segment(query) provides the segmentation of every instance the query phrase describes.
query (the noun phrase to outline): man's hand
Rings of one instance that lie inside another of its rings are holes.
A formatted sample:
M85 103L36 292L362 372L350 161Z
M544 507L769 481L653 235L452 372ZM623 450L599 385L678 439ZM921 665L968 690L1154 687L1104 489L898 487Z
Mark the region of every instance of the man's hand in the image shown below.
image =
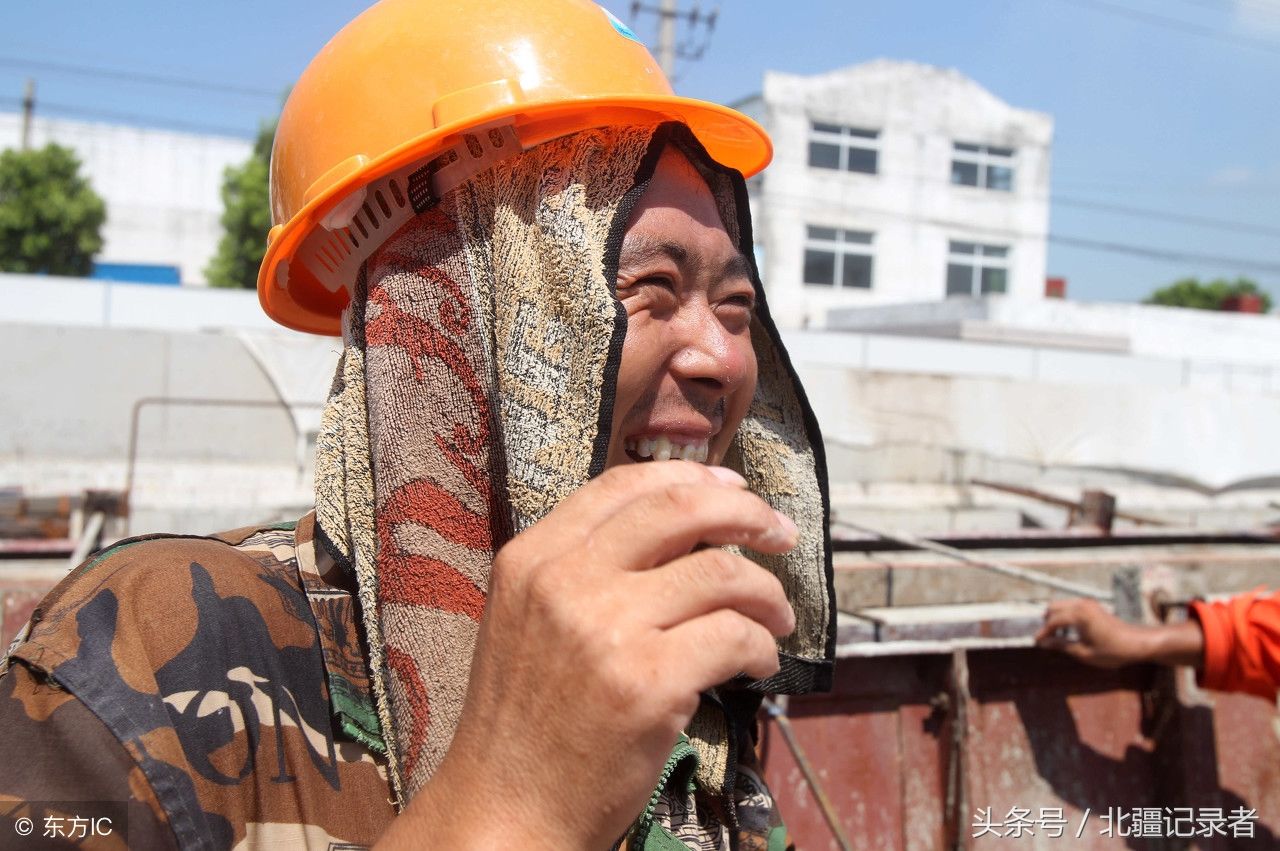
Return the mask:
M1125 622L1104 609L1097 601L1085 599L1051 601L1046 611L1044 624L1036 636L1036 643L1042 647L1060 650L1080 661L1099 668L1113 669L1129 664L1147 662L1200 666L1203 656L1203 636L1196 621L1156 626L1140 626Z
M731 471L680 461L620 466L593 480L501 550L494 562L485 614L480 627L466 703L451 748L435 777L393 824L385 840L425 847L505 848L513 839L523 848L601 849L616 841L643 808L672 745L699 705L699 693L742 673L761 679L779 669L775 639L794 630L794 615L778 580L753 562L718 548L731 543L768 553L786 552L796 543L795 525L745 489L744 481Z

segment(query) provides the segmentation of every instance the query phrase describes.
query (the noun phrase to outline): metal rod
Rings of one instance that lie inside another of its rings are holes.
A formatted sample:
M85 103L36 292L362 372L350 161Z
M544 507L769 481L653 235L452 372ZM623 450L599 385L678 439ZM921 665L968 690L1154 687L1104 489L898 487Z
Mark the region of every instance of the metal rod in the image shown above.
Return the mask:
M967 484L983 487L1033 499L1068 510L1070 518L1069 522L1074 521L1075 514L1082 509L1082 503L1043 492L1032 488L979 479L970 479ZM1167 522L1135 513L1116 510L1113 516L1140 525L1167 526Z
M948 799L949 820L955 832L953 847L958 851L965 851L969 845L969 837L965 826L969 807L967 778L968 734L968 712L971 699L967 653L958 648L952 655L951 675L953 714L952 718L951 757L949 768Z
M135 478L138 444L140 416L142 408L150 405L200 407L224 407L279 408L287 415L292 408L323 408L323 403L301 402L287 402L283 399L265 400L228 399L208 397L144 397L137 400L132 407L124 499L124 537L128 537L132 511L132 492Z
M853 847L842 827L832 805L795 736L793 728L784 708L772 699L764 699L763 704L771 719L775 721L786 743L802 773L841 851L852 851Z
M973 566L1006 576L1079 596L1087 597L1108 603L1112 601L1111 594L1086 585L1065 580L1046 574L993 559L976 557L964 551L927 539L920 538L901 532L889 532L846 521L832 520L832 525L847 528L894 542L946 556Z
M72 569L82 562L96 546L100 538L105 519L105 513L101 511L96 511L90 517L69 559L68 569Z

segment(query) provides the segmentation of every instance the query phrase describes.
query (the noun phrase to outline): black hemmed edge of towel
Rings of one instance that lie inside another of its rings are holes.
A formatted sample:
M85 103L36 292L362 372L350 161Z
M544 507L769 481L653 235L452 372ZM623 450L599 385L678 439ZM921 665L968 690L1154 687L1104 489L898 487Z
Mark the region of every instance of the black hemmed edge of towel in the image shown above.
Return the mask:
M745 180L739 171L719 164L712 158L690 130L683 125L667 125L679 144L698 158L703 165L728 178L733 184L738 215L739 249L750 265L757 300L755 316L769 337L788 376L802 412L805 428L814 456L815 472L822 500L823 522L824 571L828 606L828 620L825 652L823 660L813 660L779 653L781 668L777 674L763 680L753 681L742 680L751 690L778 693L800 693L810 691L830 691L832 686L837 632L837 615L830 527L830 494L825 448L816 417L769 311L762 281L754 256L752 224Z
M642 194L647 189L671 134L670 125L662 125L656 129L636 171L634 183L620 201L610 226L604 249L603 275L614 301L615 320L602 380L601 403L597 423L597 432L587 478L593 479L604 471L609 451L617 381L628 324L626 311L616 293L616 282L621 249L632 210Z
M367 388L369 384L367 350L368 260L360 266L350 309L359 311L350 324L352 337L350 344L360 349L364 356L366 394L364 408L366 436L372 434L369 418ZM387 748L387 772L394 798L397 814L403 812L409 800L405 787L406 780L399 751L400 739L395 715L388 710L385 721L388 728L382 731ZM383 655L382 663L375 672L370 664L370 678L378 677L387 695L394 689L384 647L379 648ZM370 485L376 505L377 495L377 475L372 457L372 443L369 447L370 456L369 461ZM381 611L364 612L359 587L354 597L364 615L380 620ZM381 714L377 691L374 687L373 698L380 725L384 722ZM365 651L372 660L371 648L366 627L363 631L365 638ZM380 600L381 574L375 569L374 574L379 583L376 593ZM373 532L376 538L377 513L375 509ZM383 625L379 622L378 628L381 635Z

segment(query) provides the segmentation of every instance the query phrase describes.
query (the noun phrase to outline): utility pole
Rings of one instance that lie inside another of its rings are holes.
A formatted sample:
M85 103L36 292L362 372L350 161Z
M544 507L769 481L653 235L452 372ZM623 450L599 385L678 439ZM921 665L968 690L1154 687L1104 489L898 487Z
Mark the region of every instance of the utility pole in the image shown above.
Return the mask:
M33 78L27 78L22 103L23 116L22 123L22 138L21 149L25 151L30 149L30 139L35 103L35 83Z
M675 46L677 4L676 0L662 0L659 12L660 18L658 44L657 48L659 64L664 75L670 80L674 78L676 45Z
M698 0L694 0L693 8L687 11L679 10L679 0L661 0L657 6L636 0L632 0L631 17L633 23L641 12L658 16L657 42L655 50L659 65L665 76L672 82L676 80L675 66L678 59L695 61L700 59L709 45L718 14L718 7L705 14L699 9ZM689 37L682 42L677 38L677 28L680 21L686 22L690 31Z

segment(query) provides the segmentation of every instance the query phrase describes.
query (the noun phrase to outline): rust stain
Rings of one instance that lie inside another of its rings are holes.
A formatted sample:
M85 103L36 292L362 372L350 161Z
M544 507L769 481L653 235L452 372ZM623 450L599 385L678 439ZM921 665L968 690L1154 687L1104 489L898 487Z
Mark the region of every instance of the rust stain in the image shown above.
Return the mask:
M960 830L961 847L974 851L992 849L1234 848L1231 837L1208 840L1154 839L1120 835L1107 819L1139 810L1255 811L1254 834L1247 847L1280 847L1280 718L1271 702L1241 695L1212 695L1172 684L1168 672L1145 666L1107 673L1087 668L1058 655L1023 649L971 652L967 736L962 737L966 813L948 813L947 779L953 739L948 726L955 708L937 696L946 691L946 657L921 655L841 660L832 694L790 698L789 711L796 732L855 849L926 851L953 847L952 830ZM767 720L762 745L766 774L799 849L837 848L799 769ZM1033 822L1033 834L973 837L976 813L989 809L991 820L1012 825L1011 814ZM1054 836L1039 819L1060 816L1062 836Z

